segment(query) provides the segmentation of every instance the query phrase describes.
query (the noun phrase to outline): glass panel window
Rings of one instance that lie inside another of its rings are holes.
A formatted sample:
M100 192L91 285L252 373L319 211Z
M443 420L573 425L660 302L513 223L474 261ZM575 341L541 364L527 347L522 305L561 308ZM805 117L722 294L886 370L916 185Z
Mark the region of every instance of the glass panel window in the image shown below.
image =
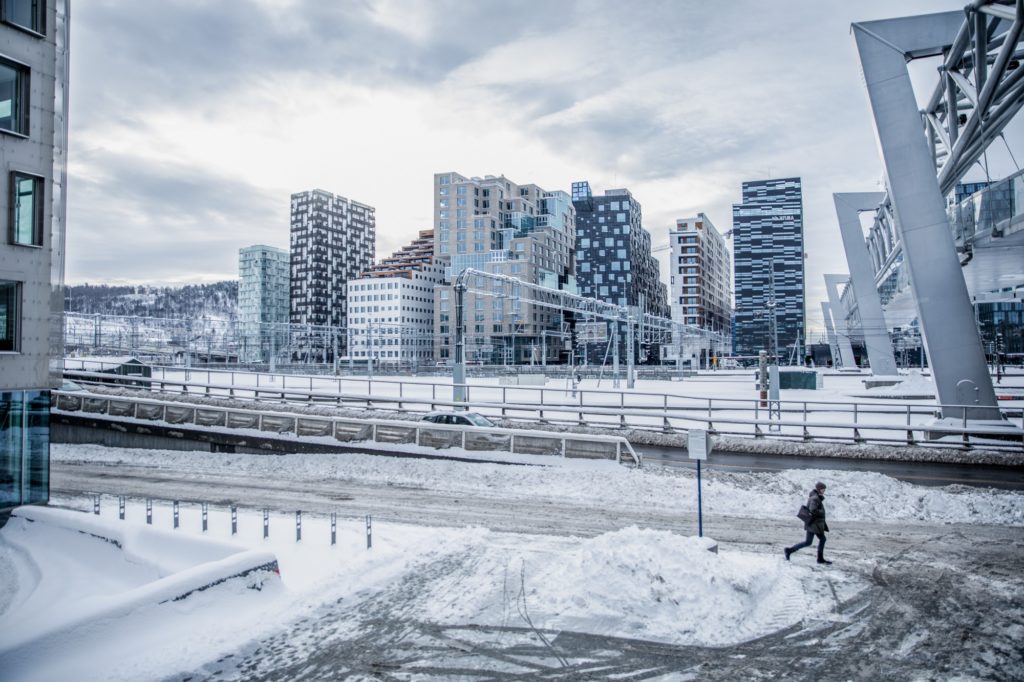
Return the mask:
M40 34L45 34L45 0L2 0L2 15L3 21Z
M24 135L28 135L28 110L29 72L27 67L8 61L0 59L0 129L6 130Z
M43 246L43 179L14 171L11 175L10 220L10 241L14 244L32 246Z
M17 282L0 280L0 352L16 352L18 348L18 340L20 287Z

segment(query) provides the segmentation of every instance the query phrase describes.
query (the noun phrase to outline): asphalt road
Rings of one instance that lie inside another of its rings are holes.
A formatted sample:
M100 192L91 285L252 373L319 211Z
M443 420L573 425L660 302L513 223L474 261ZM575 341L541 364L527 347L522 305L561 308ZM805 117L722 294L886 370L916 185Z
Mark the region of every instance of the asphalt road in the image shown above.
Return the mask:
M879 473L917 485L942 486L957 484L978 487L989 487L1012 490L1024 490L1024 467L1012 467L978 464L951 464L924 462L908 462L829 457L818 457L720 452L714 451L702 466L721 470L737 472L770 472L791 469L816 469L871 472ZM645 465L655 465L690 468L696 468L695 461L688 459L686 451L676 448L634 445L634 449L642 455Z
M538 632L517 621L501 625L447 624L418 620L419 603L438 580L471 573L486 545L429 562L386 588L323 604L282 625L278 632L175 680L218 679L272 680L317 679L449 680L578 679L706 679L710 680L783 679L1024 679L1024 651L1019 642L1024 620L1024 528L915 523L833 522L827 552L836 564L820 570L848 573L865 586L854 595L829 597L796 624L760 638L725 647L681 646L562 630ZM692 521L651 506L524 496L496 487L475 491L372 485L356 480L293 479L271 480L239 472L180 470L157 466L56 462L51 482L55 496L97 492L187 500L232 501L244 507L301 508L312 512L344 509L396 522L450 526L476 525L507 533L510 546L529 546L533 535L590 536L633 525L692 533ZM802 538L796 520L717 515L706 521L705 530L726 551L742 550L780 556L782 547ZM806 551L794 556L793 563L810 564L814 553Z

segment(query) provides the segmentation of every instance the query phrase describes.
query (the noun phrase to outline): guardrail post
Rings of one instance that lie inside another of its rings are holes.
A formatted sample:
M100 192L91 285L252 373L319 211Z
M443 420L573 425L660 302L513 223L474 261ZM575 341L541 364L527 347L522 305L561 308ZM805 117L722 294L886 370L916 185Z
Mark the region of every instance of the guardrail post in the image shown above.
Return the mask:
M581 427L586 425L583 415L583 392L581 388L578 393L578 402L579 406L578 415L578 423Z
M202 530L204 533L208 531L208 503L204 502L202 504Z
M100 495L96 493L93 497L93 511L94 515L100 515Z
M296 510L296 541L297 543L301 541L302 521L302 514L301 510Z
M502 387L502 403L501 414L503 417L506 416L506 410L505 406L507 403L507 387Z
M466 448L466 432L463 428L463 430L461 430L461 447L464 451Z
M563 436L561 439L561 455L564 459L566 456L566 443L567 439Z
M510 447L509 452L513 454L515 453L515 434L510 434L509 439L510 437Z
M913 433L911 421L911 407L909 404L906 409L907 411L907 420L906 418L907 426L907 444L911 445L915 444Z
M125 517L125 496L119 496L119 519L124 521Z
M430 407L431 411L436 410L436 403L432 401L436 401L436 388L437 388L436 384L431 384L431 393L432 393L431 397L432 403L431 401Z
M237 535L237 506L231 505L230 509L231 519L231 535Z
M621 441L616 441L616 462L620 464L621 464L621 445L622 445Z
M263 539L265 540L269 538L269 509L263 508Z
M861 443L865 441L861 436L858 426L858 404L854 402L853 407L853 420L854 424L853 429L853 439L855 443Z
M175 529L179 528L179 501L175 500L172 503L173 528Z
M331 546L336 546L336 519L337 515L336 512L332 512L330 519L330 526Z
M755 439L763 438L764 435L760 428L759 421L760 421L759 412L760 404L760 400L754 400L755 411L755 415L754 432Z
M371 515L366 515L366 541L368 550L372 548L372 520Z
M803 440L807 441L811 440L810 434L807 427L807 420L808 414L807 403L805 400L803 403L803 423L802 427L803 433Z
M148 525L152 525L152 499L147 498L146 503L146 521Z

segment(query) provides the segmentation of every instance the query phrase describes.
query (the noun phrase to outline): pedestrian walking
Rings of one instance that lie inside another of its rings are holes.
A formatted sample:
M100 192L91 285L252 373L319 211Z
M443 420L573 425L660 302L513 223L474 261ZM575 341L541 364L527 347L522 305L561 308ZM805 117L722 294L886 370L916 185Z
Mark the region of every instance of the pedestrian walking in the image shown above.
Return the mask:
M801 508L799 515L803 520L806 533L806 538L804 542L785 548L784 552L786 560L790 560L792 554L802 548L811 546L816 536L818 540L817 555L817 564L833 564L824 558L823 552L826 541L825 533L829 531L826 519L826 512L823 500L825 495L826 485L822 482L817 482L814 488L809 495L805 513L805 508Z

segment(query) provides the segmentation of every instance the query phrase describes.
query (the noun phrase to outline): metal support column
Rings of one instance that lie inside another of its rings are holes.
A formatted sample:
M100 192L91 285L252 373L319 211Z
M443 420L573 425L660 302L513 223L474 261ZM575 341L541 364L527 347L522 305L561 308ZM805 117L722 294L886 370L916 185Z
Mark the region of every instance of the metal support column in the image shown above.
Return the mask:
M832 320L831 308L828 302L822 301L821 306L823 314L825 328L831 356L833 361L833 365L837 365L839 357L839 350L833 325Z
M838 288L839 285L846 282L848 278L847 275L827 274L824 275L829 303L832 315L839 353L839 360L838 365L843 368L856 369L857 365L850 340L849 330L845 317Z
M924 341L932 366L939 402L945 405L975 405L976 409L962 410L952 407L943 409L944 418L1001 419L956 249L927 139L922 130L921 116L908 71L908 59L940 55L954 42L965 19L962 10L928 15L852 24L852 31L859 55L886 174L887 184L917 309Z
M874 280L874 271L869 260L859 216L861 211L875 211L885 198L885 194L881 192L837 193L833 195L841 234L850 274L850 280L856 300L868 356L873 376L899 376L879 296Z

